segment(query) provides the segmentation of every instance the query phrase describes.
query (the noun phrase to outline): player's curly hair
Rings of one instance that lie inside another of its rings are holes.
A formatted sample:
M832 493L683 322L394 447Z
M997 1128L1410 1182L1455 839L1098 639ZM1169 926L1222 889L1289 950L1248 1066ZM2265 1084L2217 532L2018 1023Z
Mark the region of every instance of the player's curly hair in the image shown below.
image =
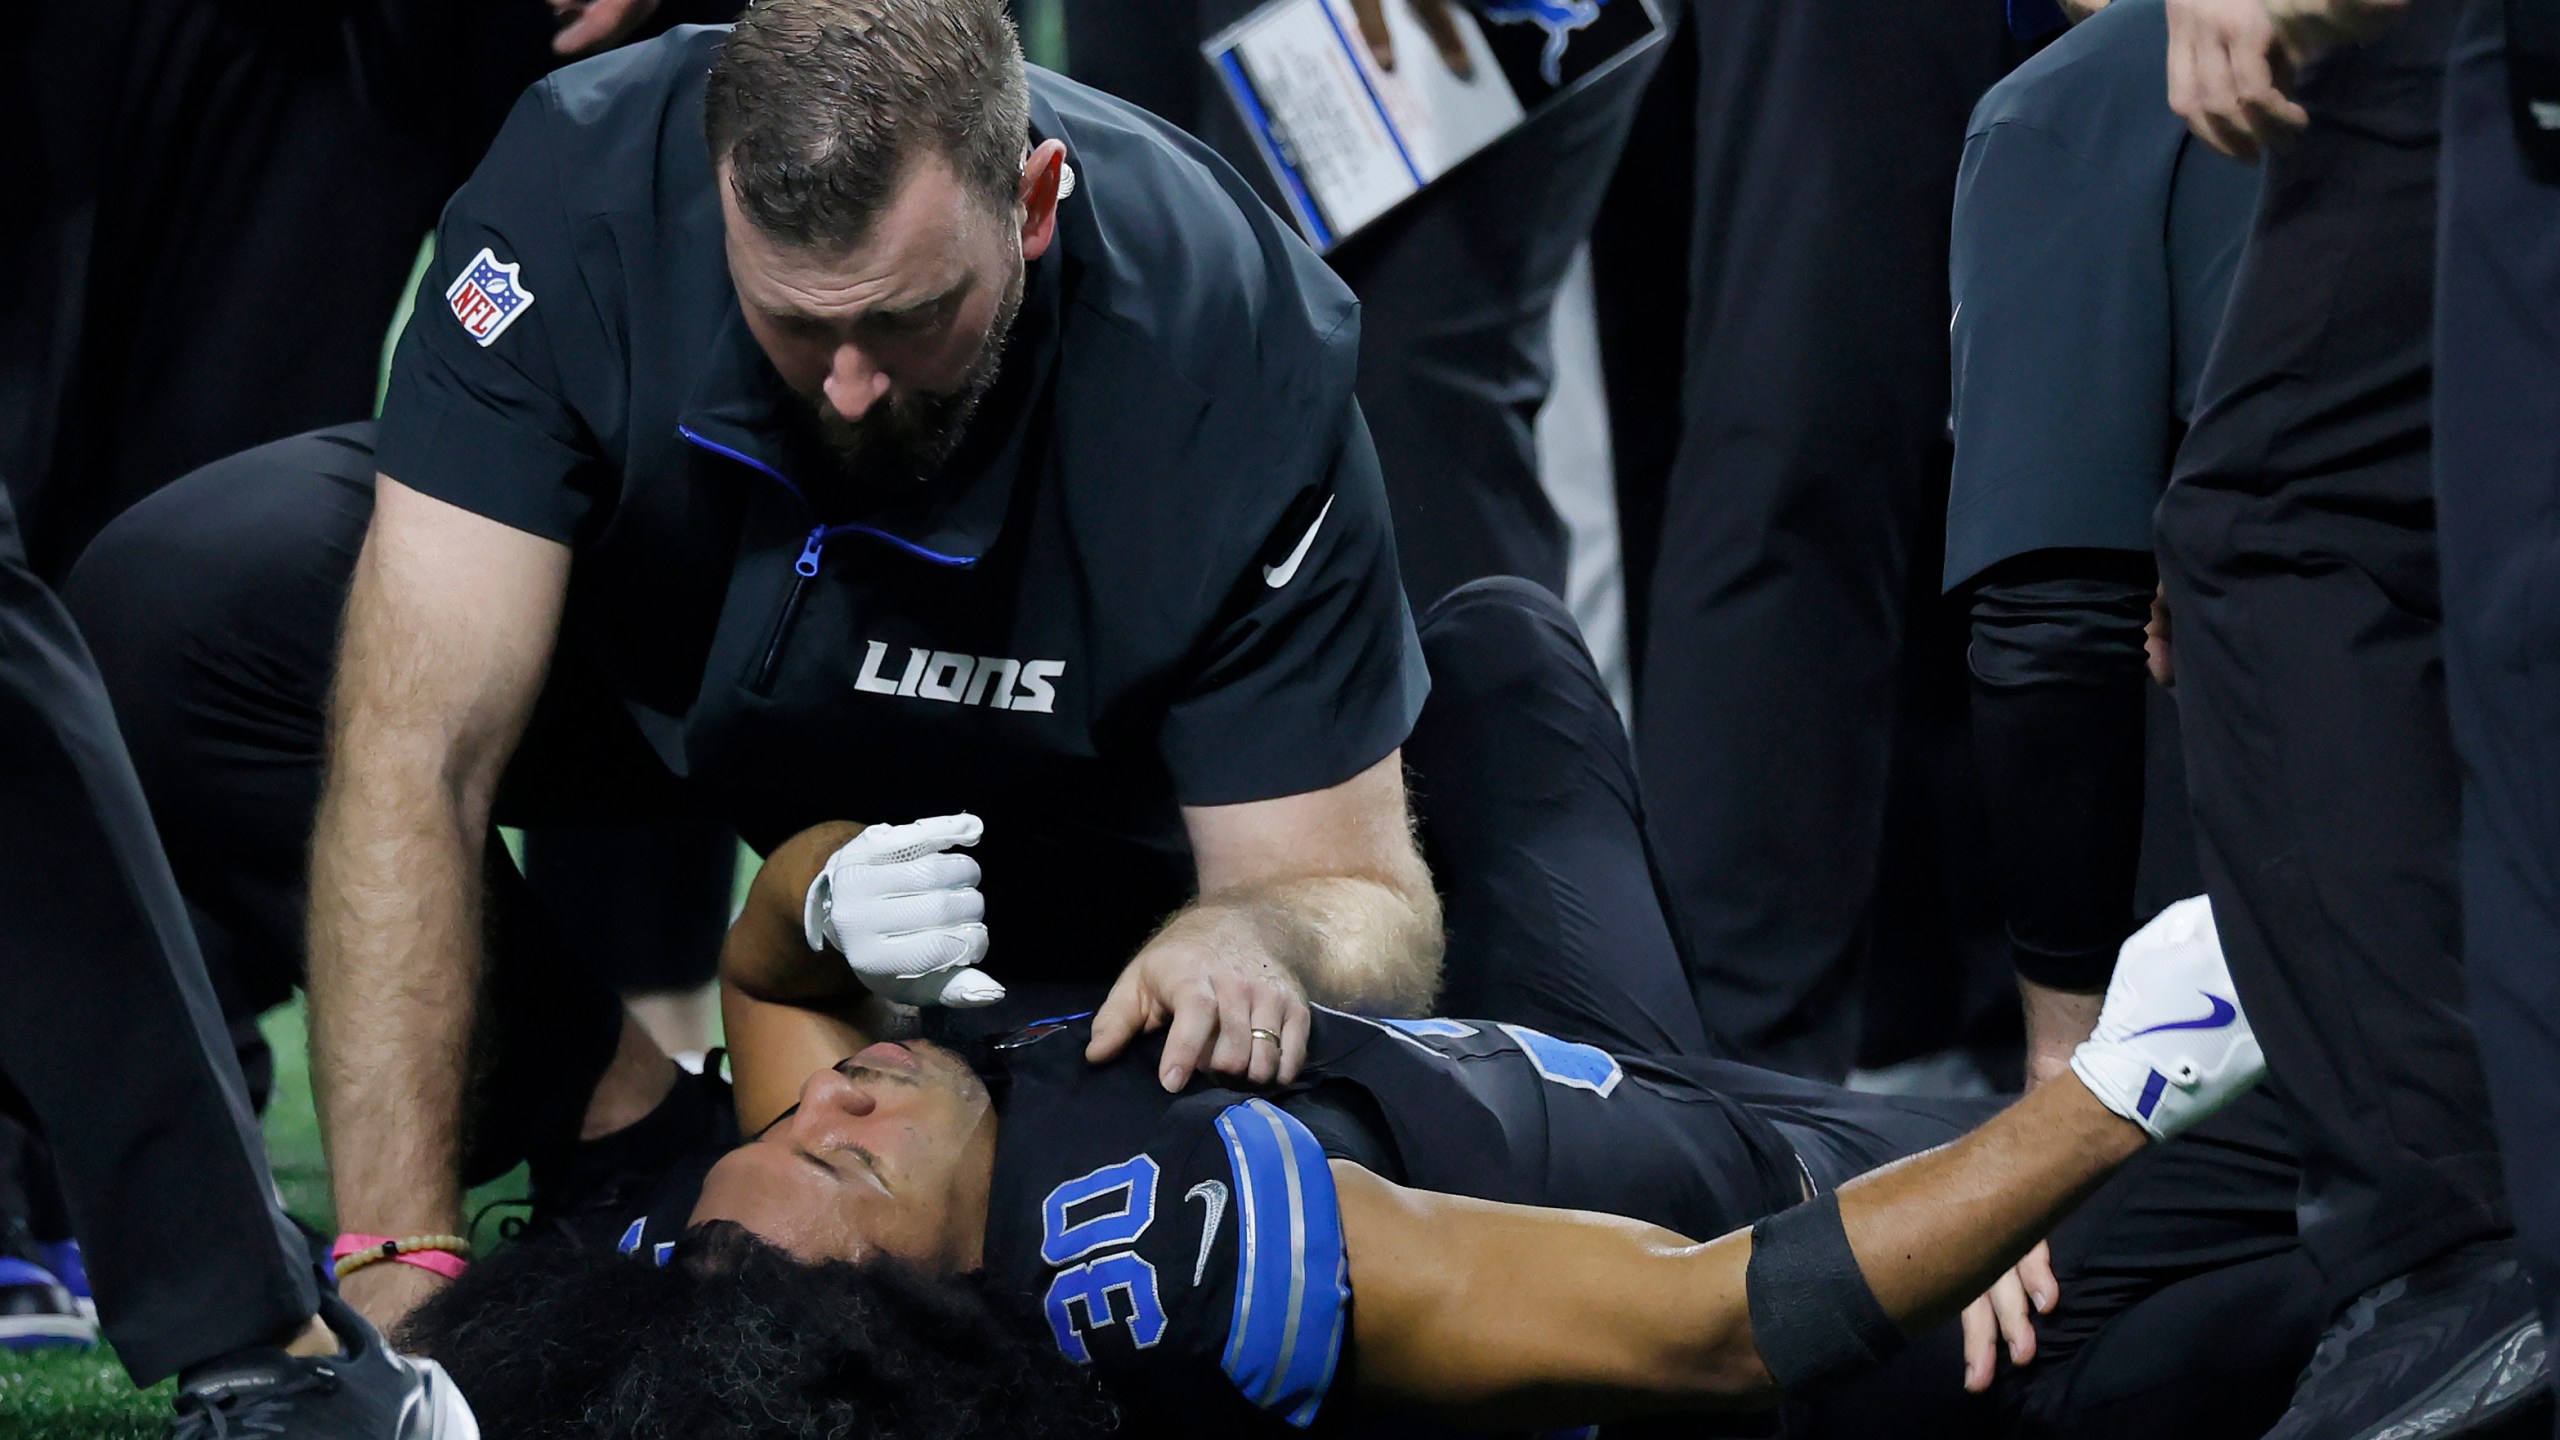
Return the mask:
M730 1222L710 1222L689 1230L663 1268L640 1257L555 1245L518 1245L487 1258L417 1311L398 1334L401 1348L440 1360L470 1401L488 1440L961 1440L965 1437L1088 1437L1115 1433L1119 1416L1087 1372L1059 1355L1038 1318L1004 1302L973 1276L935 1277L894 1261L804 1263Z

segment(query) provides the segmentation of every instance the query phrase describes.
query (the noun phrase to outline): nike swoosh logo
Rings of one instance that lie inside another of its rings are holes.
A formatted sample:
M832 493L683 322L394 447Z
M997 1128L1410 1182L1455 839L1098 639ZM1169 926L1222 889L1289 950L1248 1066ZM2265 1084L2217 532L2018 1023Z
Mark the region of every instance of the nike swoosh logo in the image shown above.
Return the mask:
M2232 1001L2206 992L2199 992L2211 1007L2209 1014L2197 1019L2159 1024L2134 1033L2125 1038L2130 1039L2156 1033L2183 1030L2206 1030L2222 1028L2233 1022L2239 1013Z
M1278 566L1265 566L1263 576L1268 587L1275 589L1285 587L1294 577L1307 554L1336 497L1329 496L1318 515L1290 554Z
M1228 1199L1228 1187L1218 1180L1206 1180L1192 1187L1185 1195L1185 1200L1200 1199L1206 1203L1198 1255L1192 1282L1195 1287L1202 1282Z

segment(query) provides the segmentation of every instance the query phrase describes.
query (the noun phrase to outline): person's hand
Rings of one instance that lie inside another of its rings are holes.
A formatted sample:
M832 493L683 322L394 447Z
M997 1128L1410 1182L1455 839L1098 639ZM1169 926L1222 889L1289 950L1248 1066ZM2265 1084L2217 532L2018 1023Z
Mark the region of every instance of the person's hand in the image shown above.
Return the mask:
M2145 647L2147 668L2154 681L2164 689L2174 689L2175 681L2172 616L2163 587L2156 587L2149 620L2145 629Z
M978 862L948 850L975 844L983 833L983 821L965 813L902 824L868 826L828 858L804 899L804 936L812 950L835 948L866 987L891 1002L917 1006L979 1007L1003 998L1004 987L974 966L987 954L988 938Z
M2123 944L2095 1033L2073 1054L2071 1069L2096 1099L2156 1139L2166 1139L2209 1117L2253 1087L2264 1073L2264 1055L2239 1005L2206 897L2196 895L2169 906Z
M1971 1394L1986 1391L1995 1375L1998 1352L2004 1340L2012 1366L2022 1366L2033 1360L2037 1347L2033 1315L2051 1312L2060 1296L2047 1243L2040 1242L1986 1292L1963 1311L1960 1318L1964 1356L1964 1389Z
M2051 988L2021 978L2018 982L2026 1030L2025 1081L2029 1091L2066 1072L2075 1049L2090 1037L2098 1022L2104 998L2103 993L2081 993Z
M2262 0L2282 46L2292 62L2300 64L2333 47L2362 40L2406 11L2406 0Z
M568 58L581 58L607 50L628 40L650 21L660 0L547 0L558 28L551 42L555 53Z
M338 1286L341 1296L384 1335L391 1335L407 1316L450 1281L433 1272L409 1264L379 1263L368 1265L347 1276Z
M1461 79L1473 78L1473 62L1447 0L1406 0L1448 68ZM1364 40L1381 70L1392 72L1395 68L1394 47L1384 7L1392 0L1351 0L1351 7Z
M2279 45L2275 23L2262 0L2167 0L2169 105L2203 141L2233 158L2254 161L2264 148L2285 141L2307 124L2308 113L2284 92L2291 79L2291 66Z
M1310 1020L1309 1007L1301 981L1269 953L1249 927L1212 911L1194 911L1153 939L1125 968L1094 1018L1087 1059L1098 1064L1113 1058L1140 1034L1168 1027L1158 1078L1168 1092L1179 1092L1197 1069L1244 1078L1256 1084L1290 1083L1302 1064Z

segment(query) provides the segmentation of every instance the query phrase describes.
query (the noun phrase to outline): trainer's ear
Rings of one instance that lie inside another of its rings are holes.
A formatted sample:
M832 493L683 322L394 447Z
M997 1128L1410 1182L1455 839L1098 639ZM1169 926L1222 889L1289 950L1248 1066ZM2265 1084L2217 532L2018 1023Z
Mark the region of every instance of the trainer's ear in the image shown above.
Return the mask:
M1022 168L1017 200L1021 211L1021 251L1026 262L1039 259L1053 242L1058 205L1070 193L1063 142L1053 138L1042 142L1027 154Z

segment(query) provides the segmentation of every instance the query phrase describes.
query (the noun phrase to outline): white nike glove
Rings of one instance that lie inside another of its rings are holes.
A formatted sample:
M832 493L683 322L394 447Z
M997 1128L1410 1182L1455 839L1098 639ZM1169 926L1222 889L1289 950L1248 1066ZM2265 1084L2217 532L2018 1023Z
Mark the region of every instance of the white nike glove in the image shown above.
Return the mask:
M2076 1048L2071 1069L2098 1100L2157 1139L2167 1139L2209 1117L2254 1086L2265 1070L2262 1051L2238 1005L2207 898L2198 895L2171 905L2124 943L2093 1037Z
M831 856L809 888L804 905L804 935L812 949L836 948L868 989L896 1003L918 1006L979 1007L1003 998L1004 987L974 966L989 948L978 863L967 856L946 853L951 847L975 845L983 833L983 821L964 813L897 825L870 825Z

